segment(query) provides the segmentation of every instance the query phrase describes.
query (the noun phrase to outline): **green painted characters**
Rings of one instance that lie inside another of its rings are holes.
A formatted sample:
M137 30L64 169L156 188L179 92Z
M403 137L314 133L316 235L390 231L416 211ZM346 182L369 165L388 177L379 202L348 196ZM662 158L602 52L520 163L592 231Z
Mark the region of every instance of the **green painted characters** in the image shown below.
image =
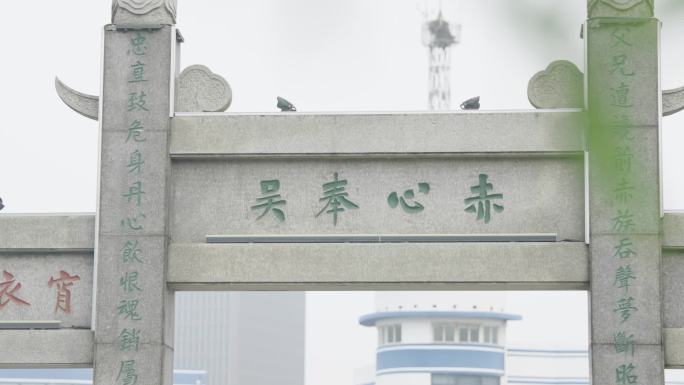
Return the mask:
M464 201L467 206L465 212L477 214L477 220L484 220L485 225L491 222L492 216L492 208L495 212L499 213L503 212L504 206L491 201L503 199L503 194L498 193L494 194L489 194L489 192L493 190L493 184L488 182L488 175L484 174L479 174L479 184L471 187L471 192L477 195L465 199Z

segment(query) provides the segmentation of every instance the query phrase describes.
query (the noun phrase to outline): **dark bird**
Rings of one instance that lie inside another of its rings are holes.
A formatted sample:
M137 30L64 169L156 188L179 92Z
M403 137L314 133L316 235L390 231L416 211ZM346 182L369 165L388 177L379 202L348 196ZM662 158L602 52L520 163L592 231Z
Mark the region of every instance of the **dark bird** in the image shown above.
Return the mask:
M480 97L478 96L469 99L463 102L459 107L463 110L479 110L480 106Z
M0 198L0 210L2 210L5 206L3 205L2 198Z
M283 112L297 111L295 106L284 98L278 96L277 99L277 108L278 108Z

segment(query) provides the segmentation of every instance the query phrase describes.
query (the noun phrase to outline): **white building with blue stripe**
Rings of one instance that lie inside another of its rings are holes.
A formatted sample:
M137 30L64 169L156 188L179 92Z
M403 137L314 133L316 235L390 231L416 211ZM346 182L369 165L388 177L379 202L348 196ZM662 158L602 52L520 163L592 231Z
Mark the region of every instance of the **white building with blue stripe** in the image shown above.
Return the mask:
M433 293L381 293L375 297L378 311L362 316L359 322L364 326L377 328L378 332L375 378L370 383L378 385L505 385L506 367L506 322L522 319L519 315L504 312L502 295L494 293L446 293L440 296Z
M376 312L362 316L359 321L362 326L377 328L378 334L378 344L376 354L376 365L356 371L355 385L589 385L589 355L587 347L589 341L574 341L572 346L565 347L542 337L551 333L563 333L561 325L550 324L545 330L539 330L539 338L528 346L511 346L508 341L508 321L519 321L523 317L505 311L505 294L500 292L377 292L376 297ZM669 371L666 376L666 385L684 385L684 371Z

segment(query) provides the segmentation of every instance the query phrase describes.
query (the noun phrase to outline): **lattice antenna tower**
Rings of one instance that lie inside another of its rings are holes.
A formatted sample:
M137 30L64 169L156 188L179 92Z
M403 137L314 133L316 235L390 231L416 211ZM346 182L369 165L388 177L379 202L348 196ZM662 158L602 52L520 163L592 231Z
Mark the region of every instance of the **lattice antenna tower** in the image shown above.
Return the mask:
M422 34L422 38L423 44L429 48L428 107L431 110L448 110L451 106L451 87L450 82L451 60L451 47L460 42L460 37L461 25L446 20L443 15L442 5L440 0L436 17L427 17L427 21L423 23Z

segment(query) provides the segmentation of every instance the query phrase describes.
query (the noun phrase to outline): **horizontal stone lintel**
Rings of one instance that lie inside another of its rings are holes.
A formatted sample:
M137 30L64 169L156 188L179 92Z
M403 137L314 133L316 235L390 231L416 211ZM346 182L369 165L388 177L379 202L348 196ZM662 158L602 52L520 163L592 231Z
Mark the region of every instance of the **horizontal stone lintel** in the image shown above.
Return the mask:
M91 252L94 248L95 214L29 214L21 215L7 214L0 216L0 253L7 252L58 251L62 252L73 251Z
M491 290L522 289L554 290L587 289L589 279L587 246L581 242L559 242L533 243L517 242L513 243L462 243L318 244L171 244L169 251L167 284L175 290L420 290Z
M665 212L663 219L663 236L662 243L664 249L673 248L677 249L678 248L684 249L684 211L680 211L678 212Z
M178 114L172 119L171 156L175 158L213 156L321 156L325 155L346 156L372 156L413 155L519 153L581 153L584 149L583 133L586 126L586 114L580 110L532 110L524 111L451 112L441 113L288 113L262 114Z
M0 331L0 344L4 349L0 350L0 368L10 369L27 368L82 368L92 367L93 360L94 338L93 331L81 329L63 329L61 330L6 330Z

